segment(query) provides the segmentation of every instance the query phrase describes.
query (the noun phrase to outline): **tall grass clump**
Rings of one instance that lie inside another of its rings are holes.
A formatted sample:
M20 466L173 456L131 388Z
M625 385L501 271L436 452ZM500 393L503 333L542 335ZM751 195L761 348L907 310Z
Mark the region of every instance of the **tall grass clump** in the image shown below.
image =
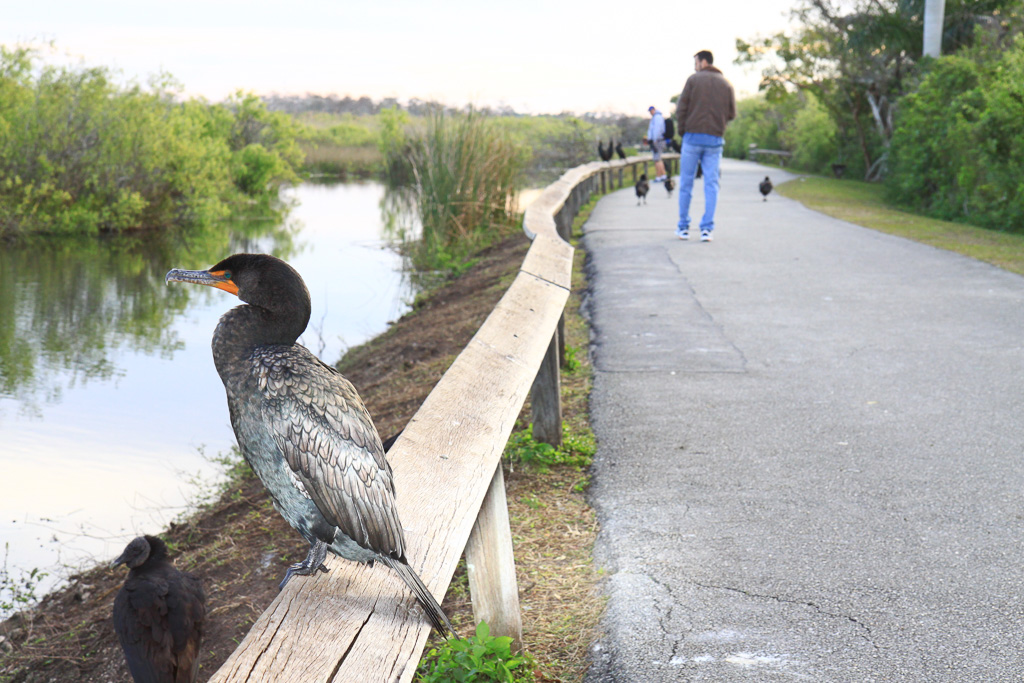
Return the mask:
M391 157L387 163L389 168L399 169L405 162L412 180L413 203L421 225L418 239L406 245L413 264L418 270L457 270L469 254L514 229L515 199L529 152L513 143L510 137L487 116L473 110L459 114L438 110L424 118L422 127L417 130L402 129L402 141L386 140L382 146ZM396 161L395 154L404 158Z

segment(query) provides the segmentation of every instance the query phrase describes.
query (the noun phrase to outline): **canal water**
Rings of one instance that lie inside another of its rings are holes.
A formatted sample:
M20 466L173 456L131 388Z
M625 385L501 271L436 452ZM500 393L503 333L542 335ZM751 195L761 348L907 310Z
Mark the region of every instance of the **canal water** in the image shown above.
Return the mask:
M299 341L332 364L349 348L377 335L407 310L414 294L400 256L388 246L383 224L384 188L378 183L330 185L303 184L282 194L293 207L283 221L242 221L219 234L185 238L159 235L138 239L54 241L0 249L0 563L0 604L11 601L11 587L35 568L49 574L34 591L40 595L76 569L116 557L134 535L159 532L220 481L216 456L229 453L234 442L222 386L213 365L209 341L220 315L240 302L235 297L212 288L164 284L164 274L171 268L205 269L229 254L243 251L272 253L289 261L302 275L313 299L310 326Z

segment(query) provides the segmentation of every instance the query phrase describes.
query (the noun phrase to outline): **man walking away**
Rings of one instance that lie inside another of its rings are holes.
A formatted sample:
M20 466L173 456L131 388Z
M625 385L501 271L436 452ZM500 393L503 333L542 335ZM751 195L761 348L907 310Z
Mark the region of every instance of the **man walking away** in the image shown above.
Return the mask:
M652 106L648 110L652 118L650 122L647 135L643 141L650 144L652 151L652 158L655 163L656 175L652 182L663 182L667 177L664 162L660 159L665 147L665 123L662 113Z
M698 164L703 168L705 211L700 223L701 242L711 242L714 228L714 218L719 190L720 162L724 145L724 135L727 124L736 117L735 97L733 87L713 64L713 54L703 49L694 56L695 73L688 78L677 103L676 116L683 141L680 162L679 217L676 233L680 239L689 240L690 206L695 176Z

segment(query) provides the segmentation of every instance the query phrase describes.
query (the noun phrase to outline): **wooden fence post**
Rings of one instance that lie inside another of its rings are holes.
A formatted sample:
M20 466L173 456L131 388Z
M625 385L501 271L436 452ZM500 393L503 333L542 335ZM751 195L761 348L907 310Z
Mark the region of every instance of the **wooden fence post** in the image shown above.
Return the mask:
M637 181L637 167L635 163L630 166L632 172L632 176L633 184L635 185Z
M600 190L602 194L605 194L607 190L606 187L606 172L601 170L600 175Z
M497 637L512 637L512 651L520 652L522 641L522 623L511 535L502 466L500 461L496 470L465 548L466 565L475 622L487 621L491 635Z
M559 321L557 329L558 347L558 360L559 368L566 368L565 340L565 317L564 312Z
M532 434L535 440L558 447L561 443L562 419L560 396L559 359L559 334L557 330L552 338L547 352L541 364L531 389L531 400Z

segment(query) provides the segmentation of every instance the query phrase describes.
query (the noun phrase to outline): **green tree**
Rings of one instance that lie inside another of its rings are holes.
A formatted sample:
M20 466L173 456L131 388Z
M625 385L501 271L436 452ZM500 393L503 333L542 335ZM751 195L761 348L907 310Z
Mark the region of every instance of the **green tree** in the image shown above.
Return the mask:
M911 87L921 59L924 0L802 0L790 13L797 29L751 40L737 40L738 63L763 64L761 88L771 94L794 89L812 91L834 120L841 155L849 155L848 163L868 179L878 179L884 173L888 145L892 135L896 101ZM944 48L952 52L972 42L978 25L1009 35L1021 25L1022 0L947 0L944 27Z

